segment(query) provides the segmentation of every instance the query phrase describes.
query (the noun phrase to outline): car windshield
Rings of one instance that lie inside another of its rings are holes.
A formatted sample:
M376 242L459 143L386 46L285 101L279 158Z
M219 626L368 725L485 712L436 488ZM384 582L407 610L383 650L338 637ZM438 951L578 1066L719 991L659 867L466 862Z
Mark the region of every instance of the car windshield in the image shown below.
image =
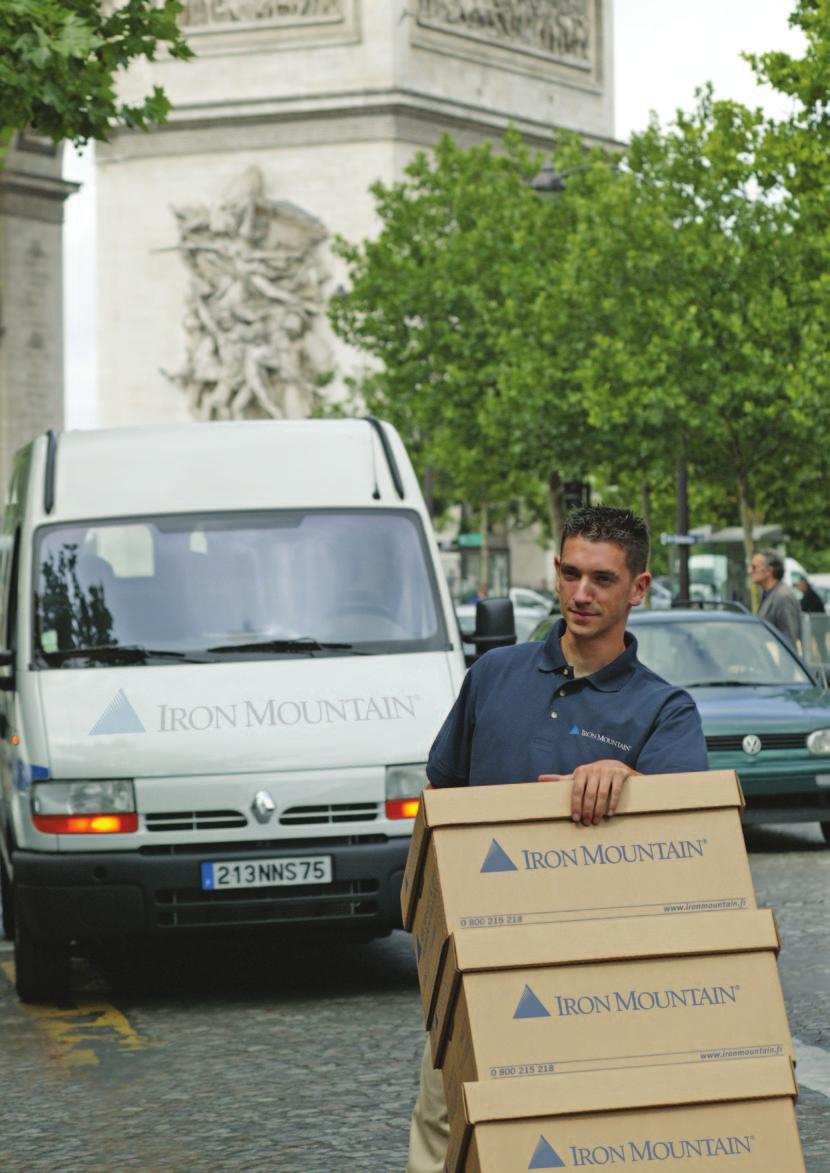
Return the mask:
M737 685L809 685L811 681L796 659L778 639L761 623L712 619L691 621L633 622L630 626L637 639L639 660L670 683L683 687Z
M437 650L449 645L422 526L418 514L402 510L331 510L135 519L45 527L38 532L35 550L35 656L40 665L75 667L88 663L126 663L177 662L174 653L220 659L265 655L334 655Z

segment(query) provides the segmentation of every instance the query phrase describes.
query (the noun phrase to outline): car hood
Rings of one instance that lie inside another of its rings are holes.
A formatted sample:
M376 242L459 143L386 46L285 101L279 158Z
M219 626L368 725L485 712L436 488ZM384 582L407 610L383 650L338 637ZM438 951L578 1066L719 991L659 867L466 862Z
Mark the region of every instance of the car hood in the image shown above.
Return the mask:
M425 761L430 745L452 703L459 680L454 682L450 655L442 652L384 656L267 660L215 664L113 667L39 672L37 680L48 744L48 767L53 777L155 776L229 773L364 766Z
M688 690L698 707L707 734L761 729L786 731L830 727L830 694L816 688L789 688L777 686L753 686L745 687L694 688Z

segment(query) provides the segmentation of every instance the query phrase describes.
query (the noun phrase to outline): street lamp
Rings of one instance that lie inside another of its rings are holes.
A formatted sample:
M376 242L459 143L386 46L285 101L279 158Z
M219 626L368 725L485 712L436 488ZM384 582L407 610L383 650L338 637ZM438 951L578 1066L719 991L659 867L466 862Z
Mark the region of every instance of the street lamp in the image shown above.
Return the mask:
M541 195L556 194L565 190L567 178L576 173L592 170L596 166L594 162L568 168L560 172L553 165L548 159L531 181L530 185L534 191ZM619 164L610 162L605 164L609 169L617 172L621 171Z

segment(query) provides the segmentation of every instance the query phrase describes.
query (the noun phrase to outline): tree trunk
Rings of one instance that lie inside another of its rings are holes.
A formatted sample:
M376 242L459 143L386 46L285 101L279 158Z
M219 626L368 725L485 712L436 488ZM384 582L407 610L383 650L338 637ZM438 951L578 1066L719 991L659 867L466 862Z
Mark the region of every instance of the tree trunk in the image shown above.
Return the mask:
M480 521L481 543L481 560L480 569L481 579L480 588L484 587L489 594L489 531L488 508L487 504L481 505ZM482 592L479 588L479 594Z
M640 486L640 501L641 515L647 526L650 535L651 533L651 502L652 486L646 478L642 478ZM643 604L644 608L651 609L652 605L652 599L650 590L647 594Z
M687 535L689 527L688 491L688 469L686 459L685 443L681 440L681 450L677 465L676 477L677 483L677 513L676 530L679 535ZM689 546L681 543L677 546L678 564L678 591L681 599L689 599L691 595L691 588L689 568Z
M553 546L557 554L560 549L566 516L563 485L559 471L551 471L548 481L550 520Z
M754 553L754 541L753 534L755 522L755 514L751 499L751 494L746 471L739 467L737 476L741 522L743 530L743 540L746 563L748 567ZM753 612L757 611L760 600L760 593L756 585L751 583L751 599Z

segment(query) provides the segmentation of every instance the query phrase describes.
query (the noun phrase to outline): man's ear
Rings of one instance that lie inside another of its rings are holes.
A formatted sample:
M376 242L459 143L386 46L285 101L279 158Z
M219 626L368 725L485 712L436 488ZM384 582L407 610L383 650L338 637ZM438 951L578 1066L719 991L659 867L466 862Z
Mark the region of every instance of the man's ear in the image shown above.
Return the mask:
M630 602L633 607L642 602L652 581L652 576L650 572L645 571L635 577L632 583Z

